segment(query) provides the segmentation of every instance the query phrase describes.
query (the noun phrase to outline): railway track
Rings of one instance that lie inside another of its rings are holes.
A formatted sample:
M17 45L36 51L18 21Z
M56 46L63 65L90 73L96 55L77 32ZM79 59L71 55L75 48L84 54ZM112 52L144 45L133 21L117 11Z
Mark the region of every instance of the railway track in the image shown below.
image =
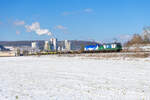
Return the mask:
M29 54L32 55L55 55L62 54L60 55L67 54L106 54L104 53L110 54L108 53L119 54L117 53L121 54L125 54L128 53L126 54L131 53L150 53L150 51L126 51L122 50L120 51L76 51L62 52L44 52L33 54Z

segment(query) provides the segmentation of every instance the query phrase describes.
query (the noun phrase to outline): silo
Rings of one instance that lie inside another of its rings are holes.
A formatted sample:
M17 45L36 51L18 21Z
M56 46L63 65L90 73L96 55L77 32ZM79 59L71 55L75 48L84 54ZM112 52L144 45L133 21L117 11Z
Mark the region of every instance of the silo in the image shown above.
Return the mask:
M70 51L71 49L71 42L67 40L65 40L65 49L66 51Z
M50 45L49 41L45 41L44 50L48 51L49 49L50 51Z

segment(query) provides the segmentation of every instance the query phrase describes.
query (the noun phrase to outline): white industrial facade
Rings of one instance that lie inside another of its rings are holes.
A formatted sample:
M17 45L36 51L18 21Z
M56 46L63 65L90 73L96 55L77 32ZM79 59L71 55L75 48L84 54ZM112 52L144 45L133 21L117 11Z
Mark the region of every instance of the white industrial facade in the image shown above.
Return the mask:
M50 45L49 41L45 41L44 50L50 50Z
M66 51L70 51L71 49L71 42L67 40L63 41L65 42L65 49Z
M37 42L32 42L31 47L35 49L39 47L38 46Z
M53 51L57 51L57 47L58 49L57 44L57 39L55 38L51 38L50 40L51 50Z

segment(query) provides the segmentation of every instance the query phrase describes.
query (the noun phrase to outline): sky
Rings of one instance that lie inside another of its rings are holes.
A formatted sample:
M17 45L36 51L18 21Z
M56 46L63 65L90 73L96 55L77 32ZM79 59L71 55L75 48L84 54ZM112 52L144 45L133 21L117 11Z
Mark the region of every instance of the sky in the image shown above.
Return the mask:
M32 40L47 40L52 37L56 37L59 40L85 40L90 41L88 40L94 41L92 40L99 41L111 41L114 39L122 40L126 40L130 38L133 34L142 32L143 27L150 25L150 0L0 0L0 41L9 41Z

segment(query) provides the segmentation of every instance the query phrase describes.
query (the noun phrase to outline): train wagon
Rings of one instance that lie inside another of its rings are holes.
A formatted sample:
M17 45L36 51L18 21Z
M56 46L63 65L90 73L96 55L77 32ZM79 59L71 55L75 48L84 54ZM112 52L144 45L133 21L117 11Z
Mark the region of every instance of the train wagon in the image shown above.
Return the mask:
M101 45L100 45L98 49L100 51L121 51L122 50L122 46L121 43L109 43Z
M84 47L84 51L94 51L98 50L99 46L98 44L94 45L89 45Z
M107 43L103 44L91 45L85 46L84 51L85 52L118 52L122 50L122 46L121 43Z

